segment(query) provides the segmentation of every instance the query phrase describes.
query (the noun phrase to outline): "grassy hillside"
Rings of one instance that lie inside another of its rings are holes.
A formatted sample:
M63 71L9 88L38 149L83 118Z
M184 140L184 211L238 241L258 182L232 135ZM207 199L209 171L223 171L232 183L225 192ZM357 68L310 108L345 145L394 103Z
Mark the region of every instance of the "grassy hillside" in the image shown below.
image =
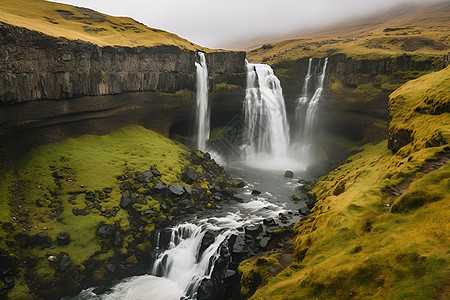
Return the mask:
M318 200L310 215L295 225L294 263L274 277L259 270L264 267L255 265L253 269L245 268L244 279L250 272L266 274L266 284L258 289L251 299L369 299L448 299L450 295L450 237L449 233L450 197L449 131L450 127L450 66L441 71L433 73L407 83L392 94L390 100L391 128L411 130L413 139L395 153L388 149L386 141L376 145L368 145L359 153L349 158L347 162L317 182L310 194Z
M275 64L282 61L294 60L305 57L326 57L338 53L342 53L349 57L356 59L374 59L399 56L404 53L414 55L418 61L425 56L442 56L450 51L450 4L444 2L439 4L409 8L401 7L377 15L343 23L315 33L297 35L297 38L292 38L271 44L267 44L248 52L248 59L257 62L266 62L270 64Z
M209 51L184 39L176 35L162 30L150 28L128 17L115 17L104 14L88 9L40 0L2 0L0 7L0 22L41 32L47 35L75 40L81 40L93 43L102 46L122 46L131 47L144 46L149 47L161 45L173 45L185 49L194 51L196 50Z

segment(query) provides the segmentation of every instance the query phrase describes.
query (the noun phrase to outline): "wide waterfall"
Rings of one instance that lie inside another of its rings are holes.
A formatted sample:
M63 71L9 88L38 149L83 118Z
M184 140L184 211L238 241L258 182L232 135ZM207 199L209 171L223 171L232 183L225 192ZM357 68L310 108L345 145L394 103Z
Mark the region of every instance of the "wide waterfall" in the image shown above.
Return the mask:
M293 147L296 152L296 156L306 165L312 164L315 160L313 146L313 140L316 127L317 115L318 107L323 95L324 83L326 76L328 62L328 58L324 59L322 64L322 60L318 60L318 63L316 67L319 73L316 77L316 81L313 86L314 90L314 93L311 98L308 93L311 85L311 79L313 76L312 72L314 59L310 58L302 92L304 94L297 101L295 117L296 118L295 123L297 133L295 137L296 142Z
M263 64L255 64L246 62L247 72L247 83L246 96L244 102L245 123L246 127L245 139L243 147L243 152L247 159L256 157L270 159L282 159L286 157L289 145L289 128L286 115L285 104L280 83L270 66Z
M197 149L204 150L206 149L206 144L209 138L210 130L210 113L208 101L208 72L206 62L205 54L201 52L198 53L199 58L199 62L195 62L196 67L197 83L196 111L195 132L197 137L197 141L196 145Z

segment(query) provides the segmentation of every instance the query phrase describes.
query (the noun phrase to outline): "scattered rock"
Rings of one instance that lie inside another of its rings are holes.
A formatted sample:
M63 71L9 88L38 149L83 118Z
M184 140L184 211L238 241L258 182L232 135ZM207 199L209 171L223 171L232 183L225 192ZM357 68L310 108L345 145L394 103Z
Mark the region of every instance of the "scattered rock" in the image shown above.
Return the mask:
M70 238L70 234L65 232L61 232L57 234L56 238L59 245L64 246L62 245L67 245L69 244L71 240Z
M261 191L256 190L252 190L251 194L253 195L257 195L261 194Z
M72 263L72 262L70 257L68 253L62 252L57 255L55 260L52 263L53 267L57 270L64 271L69 269Z
M263 220L263 224L267 226L276 226L276 223L274 219L272 218L267 218Z
M59 180L59 179L63 179L64 178L63 174L59 171L55 171L51 174L53 178Z
M183 199L178 203L178 207L180 210L187 211L191 209L193 205L192 206L191 200L187 199Z
M97 235L104 238L110 238L115 233L115 229L113 225L107 224L100 224L97 229L96 232Z
M154 175L152 171L147 171L142 174L142 179L143 181L141 182L149 183L153 182Z
M120 202L120 207L125 209L129 207L133 202L133 201L129 193L125 192L121 194L123 195L122 196Z
M293 172L289 170L287 170L284 175L285 178L293 178L294 176Z
M268 244L271 239L270 237L264 237L259 241L259 245L258 243L259 247L262 247L260 248L264 249L266 248Z
M124 238L122 234L118 231L115 231L112 242L113 242L113 245L119 248L121 248L123 244Z
M263 228L261 224L256 224L254 225L249 225L244 227L245 234L248 234L254 237L259 236L257 235L263 231Z
M152 190L153 191L156 193L160 193L164 192L167 188L166 184L164 184L161 180L157 180L157 181L154 186Z
M154 167L152 167L150 171L151 171L154 177L160 177L161 175L160 171L156 168Z
M184 188L182 186L178 185L170 185L168 188L168 195L171 197L182 197L185 192Z
M120 186L120 190L123 191L131 190L133 187L131 183L132 182L126 181L125 181L121 183Z
M108 194L112 192L112 188L105 188L104 187L103 192Z
M187 169L187 170L182 173L181 180L187 184L192 184L197 180L199 179L199 175L198 174L194 169L190 168Z
M42 232L35 235L33 239L33 246L38 246L44 248L48 248L50 247L52 243L52 239L50 238L46 232Z

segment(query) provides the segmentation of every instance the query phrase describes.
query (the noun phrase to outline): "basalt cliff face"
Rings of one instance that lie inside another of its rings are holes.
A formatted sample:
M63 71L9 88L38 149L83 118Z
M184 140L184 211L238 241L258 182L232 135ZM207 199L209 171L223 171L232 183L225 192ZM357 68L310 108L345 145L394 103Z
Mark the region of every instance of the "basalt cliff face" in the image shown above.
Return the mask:
M321 104L322 123L326 132L343 136L364 142L379 142L385 138L388 118L388 101L390 93L404 83L430 72L442 69L445 65L445 57L431 56L418 60L412 56L404 54L399 56L374 59L355 59L342 54L335 54L328 57L328 65L324 100ZM273 67L282 84L287 106L292 108L296 106L296 101L301 95L305 77L307 71L309 58L300 58L293 61L284 61L274 64Z
M5 146L3 150L17 148L17 142L23 149L47 142L53 142L71 136L86 134L103 134L128 124L138 124L168 135L171 126L177 121L190 119L195 101L195 68L196 52L174 46L136 47L102 47L84 41L53 37L35 31L0 23L0 136ZM237 102L233 103L233 98L241 98L245 89L244 52L213 51L206 54L212 93L213 111L215 106L235 110L240 108ZM213 88L218 85L222 86L233 85L233 92L226 91L225 100L223 89Z

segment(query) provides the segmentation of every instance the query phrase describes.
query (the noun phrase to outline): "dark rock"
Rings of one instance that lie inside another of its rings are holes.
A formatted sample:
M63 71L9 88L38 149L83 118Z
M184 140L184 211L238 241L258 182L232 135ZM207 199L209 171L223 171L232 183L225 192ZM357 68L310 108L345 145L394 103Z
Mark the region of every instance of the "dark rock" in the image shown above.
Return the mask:
M236 187L241 188L245 186L245 181L241 179L235 179L233 185Z
M306 204L308 209L310 209L310 210L314 207L315 203L313 202L307 202Z
M55 171L51 174L53 178L59 180L59 179L63 179L64 178L63 174L59 171Z
M274 219L272 218L267 218L263 220L263 224L267 226L276 226L276 223Z
M120 231L115 231L112 242L113 242L113 245L119 248L121 248L123 244L124 240L124 238Z
M311 180L303 179L299 179L298 183L305 185L312 185L312 181Z
M261 224L257 224L253 225L249 225L244 227L245 234L247 234L253 237L254 237L258 236L262 231L263 233L263 228Z
M396 153L399 149L413 141L412 132L413 131L409 130L400 129L400 130L393 132L389 132L388 147L388 149L392 150L393 153Z
M245 238L244 234L238 234L235 239L232 247L231 252L233 257L233 261L239 261L239 262L249 253L249 249L247 244Z
M289 178L293 178L294 176L293 172L289 170L287 170L284 175L284 177Z
M160 177L161 175L161 174L157 168L153 167L152 167L150 171L151 171L154 177Z
M125 209L129 207L133 202L131 196L127 196L130 194L126 193L123 193L120 202L120 207Z
M164 184L161 180L157 180L152 190L153 191L157 193L161 193L165 191L167 188L166 184Z
M261 194L261 191L256 190L252 190L251 194L253 195L257 195Z
M212 280L210 279L203 279L198 288L197 293L197 300L206 300L215 299L213 298L214 290L214 285Z
M192 195L192 188L187 186L185 187L184 188L185 191L188 195Z
M306 216L308 213L308 208L306 207L300 207L298 210L301 215Z
M142 182L149 183L153 182L154 175L153 174L151 171L147 171L142 174Z
M57 255L55 260L52 263L53 267L57 270L64 271L69 269L72 263L72 262L70 257L68 253L62 252Z
M41 232L43 233L39 233L34 236L33 241L34 246L38 246L44 248L48 248L51 246L52 242L51 238L50 238L46 232Z
M88 191L85 196L85 199L89 201L93 201L95 197L95 193L91 191Z
M192 184L197 180L199 179L199 175L198 174L194 169L190 168L187 169L187 170L182 173L181 180L187 184Z
M64 246L62 245L67 245L69 244L71 240L70 238L70 234L65 232L61 232L57 234L56 238L59 245Z
M128 191L133 189L133 187L131 183L132 182L126 181L125 181L121 183L120 186L120 190L123 191Z
M208 187L211 193L220 193L221 191L220 187L216 185L208 185Z
M258 245L263 249L265 249L266 248L268 244L271 239L270 237L262 237L264 238L260 238L262 239L260 240Z
M115 232L115 229L113 225L107 224L101 224L97 227L96 234L99 235L99 236L104 238L108 238L112 237Z
M192 206L191 200L187 199L182 199L177 205L180 210L186 211L191 209L193 205Z
M104 187L103 192L108 194L112 192L112 188L105 188Z
M168 188L168 193L169 197L180 197L184 195L185 191L183 187L179 185L170 185Z
M74 207L72 210L72 213L76 216L78 216L78 208Z
M203 237L201 243L200 249L199 250L198 257L202 257L201 256L206 249L212 244L214 243L216 236L217 238L218 233L216 232L207 231Z
M18 267L19 265L19 260L14 256L10 255L7 251L2 249L1 251L0 249L0 278L8 277L16 275L19 271Z
M282 220L287 220L288 219L286 215L280 212L279 215L279 219Z
M104 285L101 285L93 289L92 292L96 295L100 295L104 294L109 291L110 291L110 285L106 284L102 284Z
M44 201L43 201L39 199L35 201L36 208L37 207L43 207L44 205Z

